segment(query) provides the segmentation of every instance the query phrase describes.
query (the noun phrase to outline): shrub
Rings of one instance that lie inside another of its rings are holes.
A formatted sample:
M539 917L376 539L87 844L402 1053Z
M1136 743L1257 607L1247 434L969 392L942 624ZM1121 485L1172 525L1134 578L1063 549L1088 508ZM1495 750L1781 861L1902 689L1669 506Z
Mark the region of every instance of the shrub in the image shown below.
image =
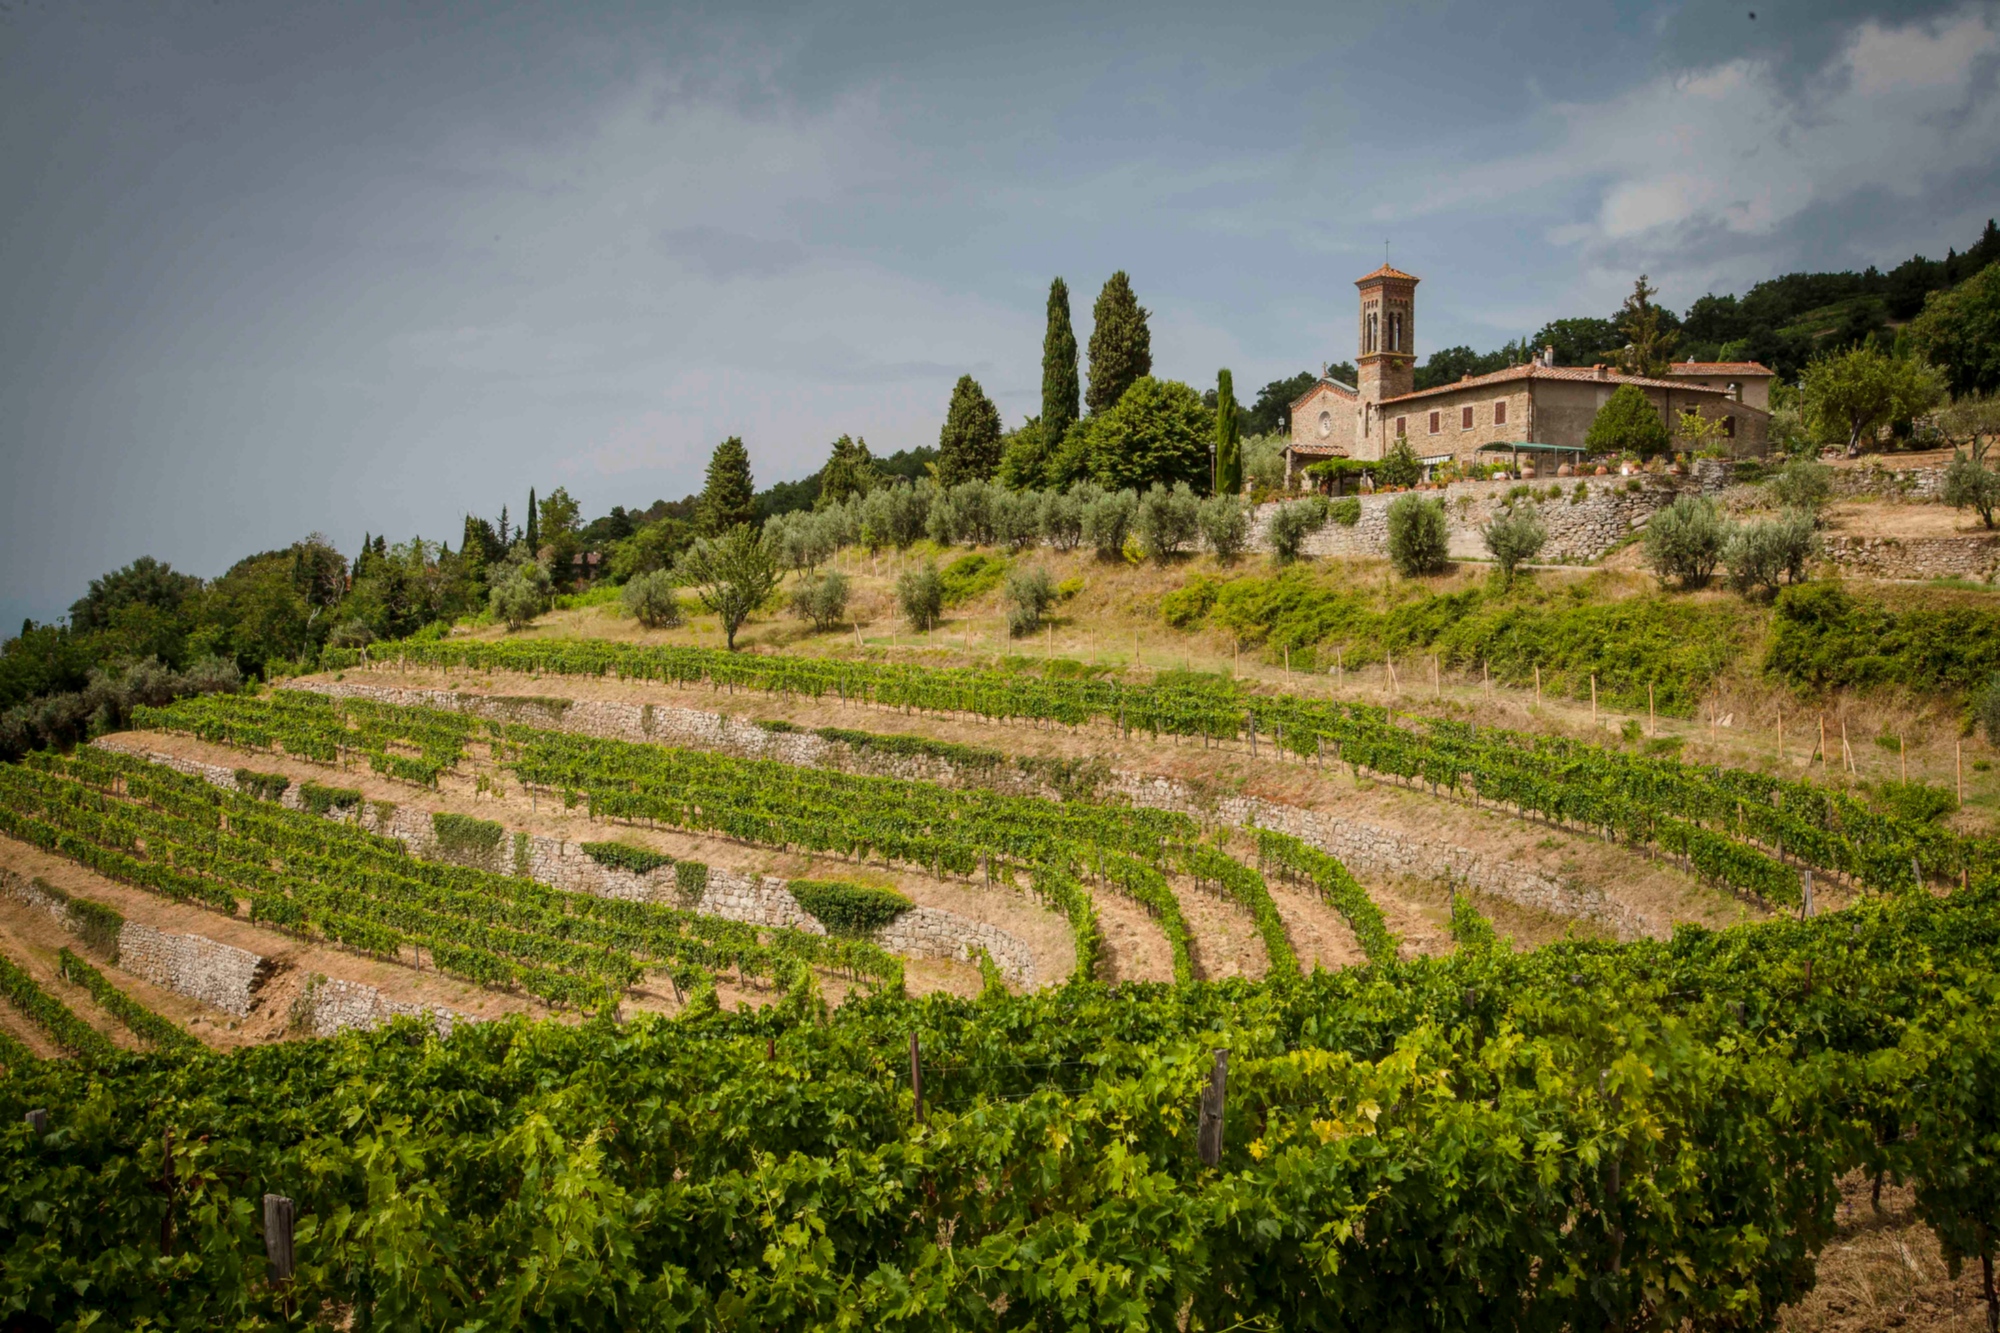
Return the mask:
M1959 803L1951 790L1919 782L1906 782L1886 779L1874 785L1870 792L1877 804L1890 813L1902 819L1923 823L1935 822L1956 811Z
M925 561L922 565L900 574L896 586L898 605L911 630L923 632L935 623L943 607L943 583L935 562Z
M644 875L663 867L675 864L675 858L652 850L615 842L586 842L581 844L581 850L591 859L601 865L639 875Z
M1596 414L1586 435L1585 446L1590 453L1631 453L1643 459L1665 452L1671 447L1671 435L1660 413L1639 387L1625 383L1614 390Z
M1446 515L1442 504L1413 495L1403 495L1392 502L1387 513L1389 558L1396 570L1406 578L1443 572L1448 562L1448 532Z
M1180 588L1173 590L1162 596L1160 603L1162 618L1168 625L1182 629L1192 628L1206 618L1216 601L1218 585L1215 580L1197 575Z
M1031 493L1017 492L995 487L989 496L989 521L993 544L1017 551L1035 543L1040 534L1041 503L1039 497Z
M316 815L323 816L334 810L358 809L362 799L360 790L330 787L309 780L299 785L302 807Z
M1292 563L1299 558L1305 539L1325 525L1330 508L1323 497L1311 496L1279 505L1269 521L1267 532L1275 560L1281 565Z
M1530 504L1509 507L1483 529L1483 540L1486 548L1500 568L1505 582L1511 583L1518 565L1534 558L1546 543L1547 532L1535 506Z
M1376 469L1376 479L1378 484L1385 487L1407 487L1415 485L1422 477L1422 466L1406 437L1399 437Z
M552 587L549 573L532 558L503 563L495 569L504 572L493 586L489 599L492 614L514 631L524 628L549 608Z
M940 572L944 606L958 606L989 591L1001 583L1011 563L1006 558L973 553L958 558Z
M836 628L845 614L850 593L849 581L843 574L832 570L802 579L794 589L790 607L795 614L811 623L815 630L823 632Z
M1084 495L1080 494L1081 487L1070 491L1050 490L1041 495L1039 519L1041 536L1059 551L1067 551L1075 548L1083 540Z
M1802 510L1815 515L1831 495L1832 469L1816 460L1798 459L1787 463L1765 483L1765 490L1780 507Z
M1976 702L1975 719L1978 725L1983 728L1989 744L2000 746L2000 672L1996 672L1989 681Z
M1361 498L1351 496L1329 502L1327 506L1327 517L1333 522L1343 527L1352 528L1358 524L1362 511Z
M355 616L335 628L328 636L327 645L339 649L355 649L367 646L375 640L375 635L366 621Z
M636 575L626 583L621 594L621 602L625 611L650 630L676 627L682 623L682 611L676 595L673 575L666 569Z
M698 903L705 893L708 881L708 867L705 863L689 860L676 861L674 868L677 897L684 906L692 907Z
M1856 598L1835 580L1788 587L1778 596L1766 668L1794 685L1819 689L1894 684L1919 692L1945 689L1975 693L2000 671L2000 608L1983 604L1904 605L1893 611L1881 602ZM1913 601L1911 593L1902 593L1898 600Z
M1199 508L1198 521L1202 536L1219 561L1232 562L1241 554L1248 540L1250 515L1248 508L1237 494L1221 494L1202 501Z
M915 904L895 890L840 881L794 880L787 886L801 907L835 935L865 935L881 929L912 909Z
M1199 502L1186 482L1178 482L1170 489L1156 482L1139 501L1132 528L1142 550L1149 557L1163 562L1195 539L1199 531Z
M1570 504L1580 504L1587 500L1589 492L1588 482L1578 481L1569 498Z
M1138 506L1137 495L1131 490L1099 493L1084 509L1082 528L1082 540L1093 547L1101 559L1114 559L1121 555Z
M1746 593L1761 587L1775 594L1781 583L1804 582L1809 564L1819 554L1819 540L1812 515L1804 510L1793 510L1779 519L1742 524L1730 531L1724 545L1722 558L1729 570L1729 583L1736 591Z
M447 859L465 864L480 866L490 866L506 831L498 823L456 813L437 812L432 815L433 832L440 850Z
M1055 596L1054 585L1047 570L1039 565L1024 569L1017 568L1009 572L1006 579L1006 596L1009 603L1008 621L1010 634L1016 638L1032 633L1040 627L1044 615Z
M1728 530L1714 502L1705 497L1684 495L1653 515L1645 530L1645 550L1649 563L1662 581L1675 580L1686 590L1706 587L1721 560Z
M260 772L246 768L239 768L233 773L239 790L258 799L273 801L279 801L291 784L289 777L281 774Z
M1955 449L1953 459L1946 469L1943 501L1955 508L1972 508L1980 517L1984 526L1989 529L1995 528L1995 512L2000 509L2000 471L1988 466L1985 458L1991 443L1975 437L1970 452Z

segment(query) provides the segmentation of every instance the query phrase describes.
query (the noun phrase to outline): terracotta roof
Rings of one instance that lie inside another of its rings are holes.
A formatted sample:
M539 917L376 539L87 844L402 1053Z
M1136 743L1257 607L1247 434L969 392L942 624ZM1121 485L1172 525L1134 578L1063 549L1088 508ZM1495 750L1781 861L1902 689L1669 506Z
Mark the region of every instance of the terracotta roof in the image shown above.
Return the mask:
M1711 393L1722 395L1727 391L1672 380L1628 375L1608 369L1601 380L1593 367L1551 367L1527 364L1383 400L1381 406L1434 395L1527 379L1623 384L1676 390L1685 393Z
M1394 279L1408 281L1414 283L1421 281L1417 277L1393 268L1386 264L1356 280L1356 286L1377 279Z
M1774 371L1758 362L1704 362L1688 361L1672 363L1670 373L1678 375L1739 373L1743 374L1775 376Z
M1322 378L1289 404L1290 407L1297 407L1323 388L1330 388L1340 395L1349 398L1358 398L1358 390L1341 382L1327 378Z
M1305 443L1294 443L1288 446L1290 450L1296 453L1330 457L1347 457L1347 446L1330 444L1316 444L1309 442Z

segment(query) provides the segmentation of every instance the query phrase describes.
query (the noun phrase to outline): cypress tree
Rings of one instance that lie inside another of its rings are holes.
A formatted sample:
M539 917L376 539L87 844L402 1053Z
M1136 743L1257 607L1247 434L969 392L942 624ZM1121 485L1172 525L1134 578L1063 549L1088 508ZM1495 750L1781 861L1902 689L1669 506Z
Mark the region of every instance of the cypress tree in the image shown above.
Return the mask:
M497 540L502 551L506 550L511 544L509 538L509 515L507 507L504 503L498 523Z
M1052 281L1048 297L1047 320L1043 352L1041 428L1044 440L1052 444L1060 441L1080 415L1080 386L1078 362L1078 347L1072 326L1067 285L1061 277Z
M540 548L540 541L538 515L538 508L535 491L531 488L528 505L525 533L525 540L531 556L537 555Z
M702 536L719 537L739 524L754 524L756 520L755 490L747 450L740 437L730 436L717 446L708 465L704 489L697 506L697 527Z
M1234 397L1232 372L1225 368L1218 371L1214 493L1232 495L1240 493L1242 486L1242 476L1237 403Z
M1103 287L1093 309L1094 326L1089 345L1089 381L1087 405L1092 415L1111 409L1135 381L1151 373L1150 333L1147 323L1148 312L1139 306L1125 271L1117 271Z
M949 486L968 481L990 479L997 469L1000 457L1002 429L998 410L970 375L962 375L954 388L946 420L940 434L938 469L939 484Z

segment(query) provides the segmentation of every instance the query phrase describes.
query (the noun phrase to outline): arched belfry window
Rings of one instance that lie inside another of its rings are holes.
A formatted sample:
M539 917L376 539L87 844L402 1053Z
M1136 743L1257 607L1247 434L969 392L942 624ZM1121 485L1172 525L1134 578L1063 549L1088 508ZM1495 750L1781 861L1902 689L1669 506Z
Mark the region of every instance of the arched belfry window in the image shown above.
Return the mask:
M1377 351L1378 329L1378 317L1376 313L1371 312L1366 316L1364 342L1364 352L1371 353Z
M1391 312L1389 316L1387 345L1386 350L1396 352L1405 351L1404 340L1403 316L1401 312Z

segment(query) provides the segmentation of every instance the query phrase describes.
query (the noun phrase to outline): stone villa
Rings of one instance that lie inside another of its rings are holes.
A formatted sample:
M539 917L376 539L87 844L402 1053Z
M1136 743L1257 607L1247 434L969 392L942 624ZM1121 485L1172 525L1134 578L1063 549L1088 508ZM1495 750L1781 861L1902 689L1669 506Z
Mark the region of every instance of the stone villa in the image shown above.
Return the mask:
M1291 442L1286 451L1288 484L1295 485L1303 467L1327 458L1380 459L1402 438L1427 465L1472 461L1483 445L1538 444L1581 448L1594 416L1618 386L1630 384L1643 390L1670 427L1687 411L1722 422L1726 444L1738 454L1762 454L1766 448L1772 371L1758 363L1677 362L1664 379L1622 374L1605 366L1558 367L1550 350L1531 363L1421 391L1414 389L1414 289L1420 279L1385 265L1359 279L1358 386L1324 378L1291 404Z

